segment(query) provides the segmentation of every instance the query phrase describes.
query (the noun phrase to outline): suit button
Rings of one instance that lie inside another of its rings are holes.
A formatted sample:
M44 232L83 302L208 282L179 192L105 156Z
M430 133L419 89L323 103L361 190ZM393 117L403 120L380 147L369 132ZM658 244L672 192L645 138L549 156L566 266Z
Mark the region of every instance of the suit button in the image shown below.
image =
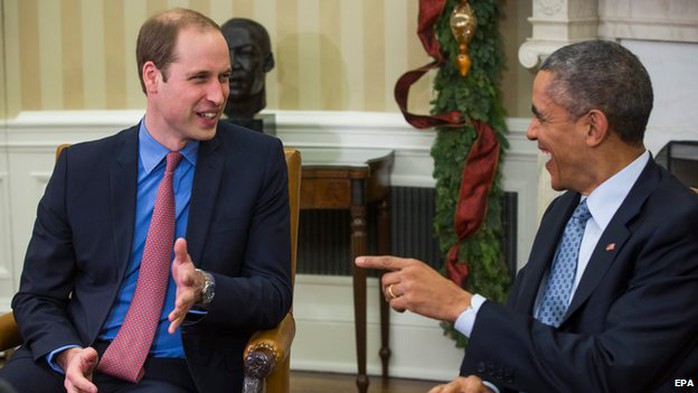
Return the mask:
M478 362L477 367L477 372L482 373L484 373L486 371L486 367L484 362L480 361L482 362Z
M490 361L486 363L487 369L487 374L491 376L494 376L496 372L496 366L494 362Z
M513 384L515 381L514 375L512 370L510 369L506 369L504 373L504 382L508 384Z

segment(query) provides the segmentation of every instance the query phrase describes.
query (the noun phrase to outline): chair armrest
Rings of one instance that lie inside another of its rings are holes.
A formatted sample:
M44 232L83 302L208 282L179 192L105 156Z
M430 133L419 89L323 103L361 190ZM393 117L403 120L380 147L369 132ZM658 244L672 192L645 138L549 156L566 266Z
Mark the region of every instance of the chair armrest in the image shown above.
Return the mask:
M246 376L256 379L262 380L268 375L274 372L277 366L283 364L289 355L291 344L295 335L295 321L290 311L286 316L275 328L254 333L248 342L243 355L245 372Z
M22 343L22 339L19 330L18 325L17 327L12 311L4 314L0 315L0 351L8 350L17 346Z

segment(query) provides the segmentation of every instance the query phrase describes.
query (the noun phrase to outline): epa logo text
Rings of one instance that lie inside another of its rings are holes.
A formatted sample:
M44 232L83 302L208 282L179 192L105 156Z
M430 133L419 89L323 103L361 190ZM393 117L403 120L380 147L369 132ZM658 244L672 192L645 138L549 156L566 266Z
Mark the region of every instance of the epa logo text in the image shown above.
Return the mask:
M688 387L695 387L695 385L692 379L675 379L674 382L674 386L677 387L683 388Z

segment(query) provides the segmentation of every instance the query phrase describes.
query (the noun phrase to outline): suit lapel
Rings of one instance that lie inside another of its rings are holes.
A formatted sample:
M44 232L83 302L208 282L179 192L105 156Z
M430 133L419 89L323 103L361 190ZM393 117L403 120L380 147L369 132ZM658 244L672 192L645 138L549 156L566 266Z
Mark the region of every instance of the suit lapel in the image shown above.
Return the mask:
M115 148L116 158L112 163L110 174L110 188L109 192L114 250L114 256L117 266L121 266L118 273L122 274L129 261L133 237L137 191L138 153L138 128L134 127L125 134L121 146Z
M568 192L557 199L546 214L537 233L532 249L531 257L526 267L526 273L521 284L522 292L515 304L515 309L531 314L544 275L550 266L565 226L575 208L579 202L580 194Z
M593 252L565 316L565 320L580 307L589 297L599 284L614 261L631 234L627 224L638 215L642 207L652 191L656 188L659 181L659 177L656 165L651 158L637 181L602 234Z
M220 135L222 131L219 126L218 132L212 140L200 143L191 197L189 217L186 230L188 251L193 261L200 265L208 231L222 177L225 159L222 149L222 144Z

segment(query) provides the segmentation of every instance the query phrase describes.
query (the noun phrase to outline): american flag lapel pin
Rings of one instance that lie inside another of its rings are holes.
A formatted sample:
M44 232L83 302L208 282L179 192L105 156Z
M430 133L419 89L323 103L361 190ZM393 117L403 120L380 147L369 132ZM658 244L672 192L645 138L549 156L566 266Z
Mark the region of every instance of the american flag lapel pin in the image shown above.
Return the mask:
M614 243L610 243L606 246L605 250L607 251L611 251L615 250L616 244Z

